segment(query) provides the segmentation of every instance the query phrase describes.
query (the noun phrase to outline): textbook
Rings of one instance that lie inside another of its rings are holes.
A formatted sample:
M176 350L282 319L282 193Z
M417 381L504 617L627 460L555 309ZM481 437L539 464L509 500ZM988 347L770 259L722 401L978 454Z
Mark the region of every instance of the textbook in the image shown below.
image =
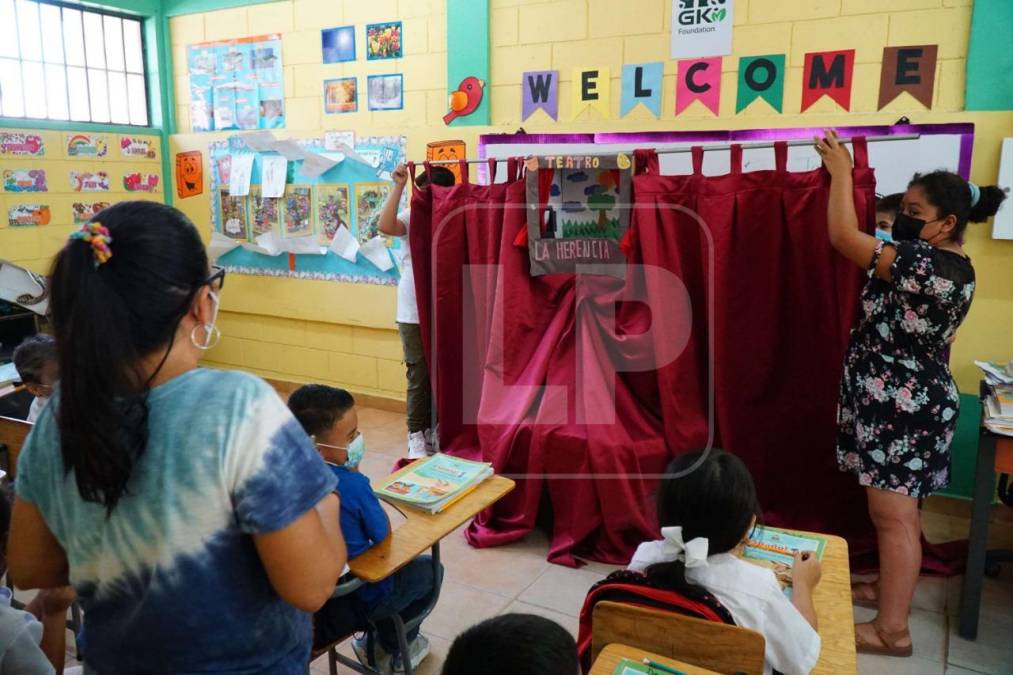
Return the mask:
M652 675L687 675L686 673L671 667L660 664L638 662L623 657L612 672L612 675L639 675L643 674Z
M385 479L375 490L375 494L391 502L432 513L438 513L457 501L476 488L478 484L494 473L491 464L466 460L440 453L416 461Z
M791 596L791 581L790 570L793 564L795 551L812 552L818 560L822 559L826 541L820 537L792 532L772 527L758 526L750 533L742 556L745 560L770 569L774 572L786 595Z

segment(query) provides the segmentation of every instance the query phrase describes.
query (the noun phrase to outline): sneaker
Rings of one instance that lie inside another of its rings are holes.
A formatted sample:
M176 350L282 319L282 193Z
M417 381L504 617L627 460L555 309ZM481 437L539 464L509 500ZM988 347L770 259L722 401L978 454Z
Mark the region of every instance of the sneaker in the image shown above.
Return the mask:
M424 432L418 431L420 432L413 432L409 434L409 447L408 458L411 460L419 459L427 456L426 440Z
M431 648L428 639L420 633L408 646L409 650L411 666L413 672L417 669L423 660L430 654ZM394 654L391 662L394 673L401 673L405 672L401 654L399 652Z
M372 672L379 673L383 675L393 675L391 654L387 653L377 640L374 641L374 647L375 665L370 665L369 662L367 644L367 636L364 634L361 636L354 637L352 641L352 648L354 653L360 664Z
M438 440L433 430L431 429L426 429L424 433L426 452L430 456L438 452Z

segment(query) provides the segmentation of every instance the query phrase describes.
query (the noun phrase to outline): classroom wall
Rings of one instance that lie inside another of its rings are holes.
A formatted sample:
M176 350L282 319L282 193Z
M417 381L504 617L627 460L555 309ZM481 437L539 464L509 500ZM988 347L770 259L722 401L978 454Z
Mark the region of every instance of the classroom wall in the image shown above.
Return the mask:
M35 134L43 138L44 156L12 156L0 153L0 257L40 273L48 273L53 255L63 246L71 232L81 226L73 224L72 205L76 202L116 202L128 199L141 199L163 201L162 150L158 133L119 133L41 130L27 126L22 128L0 129L0 132ZM3 189L2 176L3 171L42 169L46 172L47 192L8 192ZM48 225L11 227L8 218L9 210L19 204L38 204L48 206L52 217ZM69 176L70 172L107 172L109 181L109 192L76 192L72 188ZM106 144L106 154L101 157L72 155L68 150L68 141L83 134L99 139ZM120 144L123 137L149 139L156 154L152 159L123 156ZM158 188L153 192L129 192L124 188L123 177L135 173L159 175Z
M675 63L669 59L670 1L640 0L631 3L606 0L491 0L492 127L445 127L441 118L446 111L446 0L372 0L368 1L286 0L279 2L176 17L170 20L179 134L171 137L171 151L202 149L224 134L189 134L189 85L185 69L187 43L276 32L282 33L288 127L278 136L315 137L327 129L354 129L360 135L406 133L410 157L422 160L427 141L462 138L475 157L479 133L543 132L714 129L892 123L905 114L915 123L972 122L977 126L971 179L983 184L995 181L1001 138L1013 132L1013 112L965 113L963 109L965 60L972 7L970 0L808 0L736 0L733 55L724 59L720 118L695 103L679 117L673 116ZM403 398L404 380L394 322L395 292L391 287L232 276L223 298L222 345L209 355L212 363L246 368L268 376L291 381L320 380L342 384L354 390L390 398ZM975 392L978 374L971 362L974 358L1009 359L1013 322L1013 244L990 240L990 227L976 227L969 233L967 247L980 279L974 307L953 348L952 365L962 392ZM938 43L939 49L933 110L929 111L905 94L878 113L876 107L883 46ZM851 113L844 113L826 97L803 114L798 114L804 53L847 48L857 49ZM362 92L358 114L324 115L321 84L325 78L357 75L363 92L366 74L405 73L404 111L368 113ZM734 112L738 56L788 53L783 115L758 100L737 116ZM663 113L659 121L642 108L618 120L620 78L623 63L665 61ZM612 119L605 119L592 110L570 120L570 87L573 67L609 66L612 76ZM561 71L560 116L556 123L540 112L520 122L521 72L551 68ZM365 23L396 19L404 21L404 60L366 62L361 41ZM346 64L321 64L320 28L355 24L360 59ZM209 208L206 195L176 203L207 231Z

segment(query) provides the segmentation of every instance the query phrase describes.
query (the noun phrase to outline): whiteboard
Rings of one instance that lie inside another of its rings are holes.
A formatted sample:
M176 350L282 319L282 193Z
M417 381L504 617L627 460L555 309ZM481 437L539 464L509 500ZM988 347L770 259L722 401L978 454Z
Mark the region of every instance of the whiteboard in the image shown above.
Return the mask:
M646 148L659 150L725 143L741 143L743 147L743 172L774 169L774 148L749 148L750 143L810 138L823 130L815 128L799 129L773 129L718 132L657 132L635 133L482 135L479 141L479 155L481 159L563 154L608 154ZM841 137L901 135L917 134L918 138L868 143L869 165L875 169L877 193L887 194L904 191L915 173L944 169L969 178L971 151L973 143L973 124L949 124L880 126L874 127L836 127ZM788 147L788 171L806 171L819 167L821 162L812 144ZM692 169L690 152L659 154L660 173L668 175L690 174ZM730 152L725 149L704 152L703 175L722 175L729 172ZM506 163L498 162L495 181L502 182L506 179ZM479 167L480 181L488 182L489 167L483 162Z

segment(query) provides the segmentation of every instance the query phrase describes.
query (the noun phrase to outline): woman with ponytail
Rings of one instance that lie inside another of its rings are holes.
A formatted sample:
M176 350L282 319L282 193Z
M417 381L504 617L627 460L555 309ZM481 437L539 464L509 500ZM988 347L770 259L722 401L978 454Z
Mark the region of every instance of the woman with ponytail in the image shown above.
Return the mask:
M811 671L818 659L821 645L811 593L821 577L820 564L814 555L804 558L798 552L791 571L793 591L791 601L784 593L773 571L741 559L745 543L757 520L760 510L754 483L747 468L739 458L722 450L711 449L688 453L675 458L667 468L657 496L657 515L663 539L639 545L629 566L630 570L644 573L652 586L673 590L691 599L705 602L708 594L716 597L738 625L761 633L765 639L765 674L776 670L787 675L803 675Z
M215 324L225 270L209 268L205 250L195 226L176 209L152 202L123 202L108 208L73 235L54 261L50 282L52 318L62 379L19 456L9 559L10 577L21 589L73 584L86 614L85 658L89 669L106 675L175 672L304 673L311 643L310 614L327 600L345 563L334 480L308 438L275 392L263 381L247 374L198 368L198 361L220 334Z
M893 656L911 656L913 649L907 618L921 566L921 528L918 501L949 483L950 448L959 409L959 395L948 366L948 346L969 310L975 289L975 271L961 244L968 222L983 222L996 213L1006 195L998 186L980 187L947 170L915 175L904 194L892 231L892 242L885 242L861 231L854 203L851 156L832 130L815 143L831 179L828 216L829 240L840 253L869 272L869 279L862 293L862 315L851 333L840 390L837 451L839 468L857 475L859 484L865 487L870 515L877 532L880 567L879 582L854 586L853 601L878 608L876 619L856 626L856 648L861 652Z

